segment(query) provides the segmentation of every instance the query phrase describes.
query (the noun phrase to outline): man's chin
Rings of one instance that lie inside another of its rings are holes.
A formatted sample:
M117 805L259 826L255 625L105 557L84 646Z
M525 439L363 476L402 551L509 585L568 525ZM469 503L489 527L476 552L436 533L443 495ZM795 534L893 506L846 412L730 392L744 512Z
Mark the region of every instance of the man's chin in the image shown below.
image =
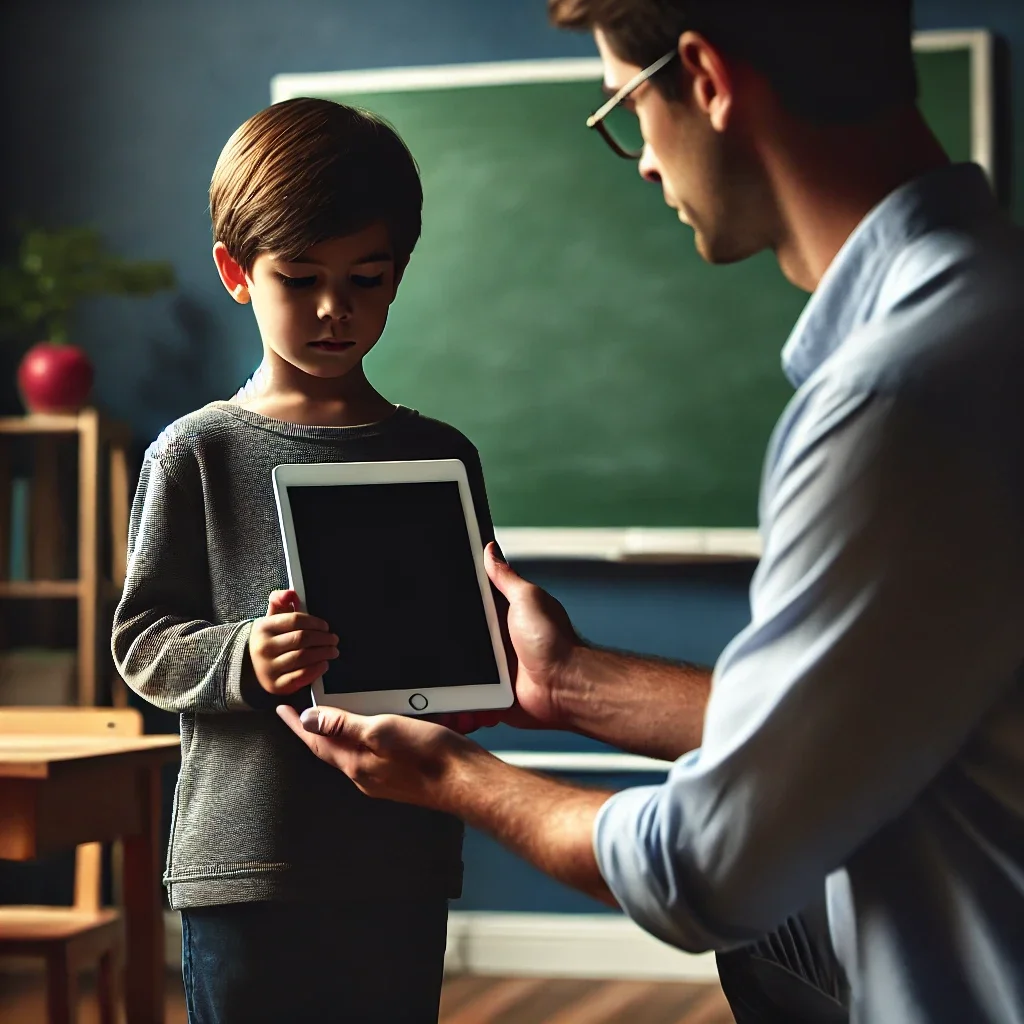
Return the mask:
M717 266L734 264L748 259L762 251L763 247L741 246L727 243L721 240L710 241L700 230L696 229L694 237L695 247L699 255L706 263Z

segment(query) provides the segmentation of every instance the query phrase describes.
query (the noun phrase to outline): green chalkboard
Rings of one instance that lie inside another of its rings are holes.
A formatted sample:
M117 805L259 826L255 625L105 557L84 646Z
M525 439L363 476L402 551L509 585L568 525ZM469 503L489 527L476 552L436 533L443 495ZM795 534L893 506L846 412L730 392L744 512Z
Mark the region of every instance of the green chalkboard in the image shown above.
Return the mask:
M748 527L756 523L756 498L762 458L772 426L790 395L778 355L807 297L786 283L769 254L732 267L709 267L696 255L691 232L664 206L659 189L640 182L634 165L614 157L582 121L601 98L595 80L374 89L372 73L359 88L297 88L291 94L322 95L377 111L397 127L420 163L425 191L424 232L382 340L366 365L371 379L388 397L453 423L465 431L481 450L495 521L502 526L574 527L593 526ZM919 55L924 110L955 159L971 158L970 55L963 49Z

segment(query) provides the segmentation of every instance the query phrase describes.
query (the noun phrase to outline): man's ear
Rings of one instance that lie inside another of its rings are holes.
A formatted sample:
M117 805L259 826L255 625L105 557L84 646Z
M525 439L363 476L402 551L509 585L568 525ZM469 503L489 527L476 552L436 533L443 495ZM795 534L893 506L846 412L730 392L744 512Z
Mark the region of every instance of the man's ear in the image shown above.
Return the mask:
M701 33L686 31L679 37L678 50L681 63L691 82L691 94L697 106L708 118L714 131L721 132L726 129L732 112L735 89L735 81L731 70L719 51Z
M223 242L217 241L213 248L213 258L221 280L225 288L238 303L245 304L250 301L248 279L244 270L236 260L232 257Z

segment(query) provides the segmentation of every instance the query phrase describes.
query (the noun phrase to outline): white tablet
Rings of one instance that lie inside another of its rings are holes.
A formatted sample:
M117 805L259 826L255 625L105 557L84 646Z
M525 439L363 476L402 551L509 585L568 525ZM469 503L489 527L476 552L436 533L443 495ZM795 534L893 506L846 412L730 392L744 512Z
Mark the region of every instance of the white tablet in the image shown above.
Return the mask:
M339 638L339 656L312 688L315 701L360 713L424 714L510 707L513 693L465 467L460 460L277 465L273 479L290 582L305 610L326 621Z

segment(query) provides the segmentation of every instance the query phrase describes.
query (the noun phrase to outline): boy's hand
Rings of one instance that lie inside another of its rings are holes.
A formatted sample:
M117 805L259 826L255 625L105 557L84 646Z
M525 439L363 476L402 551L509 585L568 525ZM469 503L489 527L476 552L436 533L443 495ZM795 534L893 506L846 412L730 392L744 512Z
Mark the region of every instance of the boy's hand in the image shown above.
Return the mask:
M267 614L253 623L249 641L249 653L257 681L266 692L279 696L287 696L311 684L328 670L329 661L338 657L338 637L330 632L327 622L295 610L299 606L297 593L290 591L273 591L269 597Z

